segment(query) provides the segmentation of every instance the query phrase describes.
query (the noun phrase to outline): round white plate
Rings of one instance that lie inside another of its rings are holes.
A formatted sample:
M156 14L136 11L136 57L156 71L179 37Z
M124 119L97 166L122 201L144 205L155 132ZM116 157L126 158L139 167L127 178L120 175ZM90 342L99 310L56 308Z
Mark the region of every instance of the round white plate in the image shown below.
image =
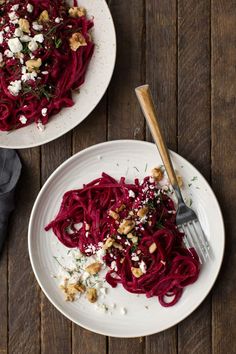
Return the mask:
M45 225L54 218L59 208L63 194L68 190L81 187L93 179L99 177L103 171L117 178L125 175L131 182L135 177L142 178L150 173L150 169L163 163L154 144L139 141L127 140L118 140L93 146L75 155L62 164L51 176L47 181L40 192L34 205L30 219L28 236L30 258L35 275L43 291L56 308L72 321L89 330L106 335L121 337L132 337L148 335L164 330L178 323L195 310L210 291L217 277L222 261L224 249L224 226L221 211L215 196L212 190L204 178L192 165L179 155L172 152L171 155L175 168L182 177L185 185L184 196L188 203L192 200L192 206L199 216L200 221L212 248L213 257L207 264L202 267L198 281L185 289L180 301L174 306L169 308L162 307L156 298L147 299L144 294L139 296L126 292L120 285L115 289L109 289L105 302L108 306L116 302L116 308L112 314L102 313L95 310L95 305L90 303L86 300L80 299L76 302L69 303L64 300L64 295L58 287L58 281L51 276L58 274L59 266L53 257L58 256L66 258L68 249L59 243L53 233L44 231ZM121 307L127 308L127 314L122 316Z
M87 117L96 106L104 94L109 84L113 72L116 55L116 38L114 26L111 14L105 0L79 0L79 5L85 7L89 16L94 16L94 27L92 33L95 44L95 51L90 63L86 74L85 83L81 86L79 94L74 94L75 105L69 108L65 108L56 115L51 117L43 132L40 131L34 123L26 127L9 132L0 132L0 147L13 148L26 148L33 147L47 143L63 135L75 127Z

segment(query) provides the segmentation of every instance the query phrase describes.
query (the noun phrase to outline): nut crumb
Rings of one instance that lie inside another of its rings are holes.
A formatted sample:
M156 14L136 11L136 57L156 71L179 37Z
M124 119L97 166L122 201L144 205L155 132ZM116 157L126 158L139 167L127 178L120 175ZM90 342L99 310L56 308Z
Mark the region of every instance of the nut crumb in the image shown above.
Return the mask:
M87 291L86 296L89 302L93 303L97 301L97 292L95 288L88 288Z
M86 267L85 270L87 272L91 275L94 275L98 273L101 269L101 263L97 262L96 262L94 263L93 263Z
M156 182L158 182L162 180L163 178L163 173L160 167L156 168L153 168L151 172L153 177Z

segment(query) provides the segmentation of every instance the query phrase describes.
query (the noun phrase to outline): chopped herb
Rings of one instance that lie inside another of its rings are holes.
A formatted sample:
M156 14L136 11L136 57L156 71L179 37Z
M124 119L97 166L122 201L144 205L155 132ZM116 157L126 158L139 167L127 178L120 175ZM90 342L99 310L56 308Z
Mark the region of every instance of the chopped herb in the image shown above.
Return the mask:
M188 187L191 187L192 185L192 183L190 183L189 182Z
M190 206L191 207L193 203L192 199L190 198L189 204Z
M116 163L116 166L119 167L119 163Z
M148 164L146 162L145 169L145 173L147 170L147 168Z
M55 38L54 43L55 43L55 47L58 48L62 45L62 42L61 38Z
M145 204L147 205L149 209L155 209L156 208L155 204L155 200L149 199L147 203Z
M156 228L159 229L163 229L164 227L160 220L156 223Z
M147 309L149 309L149 307L147 306L144 307Z
M133 252L137 250L137 245L135 246L134 244L131 248L131 252Z
M194 176L191 180L192 182L197 180L197 176Z
M140 172L137 167L134 166L133 168L137 170L137 172Z

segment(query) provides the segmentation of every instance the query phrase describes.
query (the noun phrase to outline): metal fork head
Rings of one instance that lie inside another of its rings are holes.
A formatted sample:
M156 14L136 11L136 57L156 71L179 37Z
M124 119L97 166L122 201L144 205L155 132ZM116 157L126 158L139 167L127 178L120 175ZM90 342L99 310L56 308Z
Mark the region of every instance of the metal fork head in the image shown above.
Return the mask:
M209 244L195 212L190 208L181 200L179 203L176 218L176 223L179 230L182 231L185 235L183 240L185 244L188 249L193 248L195 249L199 257L200 262L205 263L210 256L209 252L210 250Z

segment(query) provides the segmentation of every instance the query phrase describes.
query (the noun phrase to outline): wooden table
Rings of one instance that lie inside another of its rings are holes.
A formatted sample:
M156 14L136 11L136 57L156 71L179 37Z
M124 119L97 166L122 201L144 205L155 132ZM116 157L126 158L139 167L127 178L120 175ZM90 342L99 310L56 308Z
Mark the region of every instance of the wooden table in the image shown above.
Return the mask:
M173 354L177 353L224 354L236 354L236 224L235 219L236 181L236 49L236 0L113 0L109 2L114 19L117 33L118 47L117 65L108 92L93 113L74 131L43 147L19 151L24 167L17 193L17 207L10 223L9 237L0 264L0 354L10 353L23 354L104 354ZM130 339L114 339L91 333L73 324L61 315L48 301L38 287L29 262L27 246L27 226L32 205L42 185L55 168L73 154L88 146L107 140L126 138L135 139L151 139L134 94L134 87L147 82L151 85L162 125L169 147L178 152L194 164L204 175L211 184L220 202L225 218L227 242L224 262L221 273L212 291L202 305L190 316L177 326L162 333L144 338Z

